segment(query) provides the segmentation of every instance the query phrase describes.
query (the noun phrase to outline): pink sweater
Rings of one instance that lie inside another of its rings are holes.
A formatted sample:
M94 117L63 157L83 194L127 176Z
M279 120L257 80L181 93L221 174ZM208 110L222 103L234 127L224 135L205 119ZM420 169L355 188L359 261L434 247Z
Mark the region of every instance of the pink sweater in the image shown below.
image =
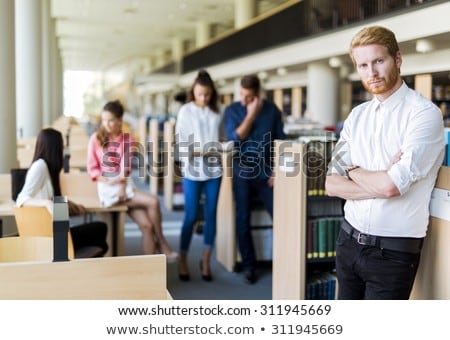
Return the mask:
M94 133L90 138L88 146L88 151L87 170L90 177L94 181L100 176L112 178L119 176L124 177L131 172L131 160L136 148L135 142L129 134L120 134L117 138L110 140L102 148L97 139L97 133Z

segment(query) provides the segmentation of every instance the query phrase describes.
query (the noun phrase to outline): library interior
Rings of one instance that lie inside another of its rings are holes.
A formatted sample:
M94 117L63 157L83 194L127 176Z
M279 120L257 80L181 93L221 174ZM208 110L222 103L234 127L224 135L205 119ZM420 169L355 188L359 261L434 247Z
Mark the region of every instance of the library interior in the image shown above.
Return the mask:
M0 133L0 299L42 299L307 300L335 300L340 296L336 262L337 240L350 208L345 198L326 191L330 162L340 156L337 151L350 112L377 97L361 82L361 71L349 54L351 39L366 26L383 26L395 33L401 55L401 80L442 114L444 153L433 188L429 188L428 225L409 299L450 300L450 267L448 245L450 233L450 2L441 0L324 0L197 0L193 1L103 0L0 1L0 101L3 105ZM104 240L108 245L103 253L97 244L81 244L73 228L79 224L105 226ZM256 174L271 183L263 190L256 180L246 183L236 168L264 162L267 155L271 174ZM269 112L269 106L281 121L282 133L255 117L244 132L245 112ZM62 136L61 157L46 154L42 132L50 127ZM38 159L45 159L48 187L32 189ZM199 159L206 177L196 180L186 173L188 166L198 166ZM193 134L187 162L183 158L181 135ZM103 154L99 143L108 139L116 143L116 149ZM345 176L357 186L360 169L348 168ZM116 182L101 171L118 166ZM100 190L105 187L108 194L114 192L115 200L108 204ZM51 163L61 161L59 178L54 176ZM240 82L251 74L261 87ZM189 209L196 209L195 221L187 222ZM246 137L259 135L256 144L245 143ZM218 178L210 169L221 168ZM86 283L92 288L88 291L81 289Z

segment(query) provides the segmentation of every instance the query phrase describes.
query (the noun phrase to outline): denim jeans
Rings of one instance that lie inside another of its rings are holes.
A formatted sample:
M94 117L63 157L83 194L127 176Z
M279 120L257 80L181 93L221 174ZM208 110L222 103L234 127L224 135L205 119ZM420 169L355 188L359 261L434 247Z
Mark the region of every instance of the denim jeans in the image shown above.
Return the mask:
M205 223L203 228L204 244L204 248L213 248L216 234L216 219L217 203L221 181L221 177L218 178L211 179L204 181L196 181L185 178L183 178L183 188L185 200L184 206L185 214L181 231L180 246L180 252L184 254L188 252L193 232L193 228L197 220L202 191L205 193L205 204L204 209Z
M382 299L386 300L404 299L408 299L413 285L419 262L420 257L420 253L409 253L384 249L373 246L360 245L356 240L347 233L341 229L337 240L336 249L337 253L336 260L336 270L339 287L338 299L347 300L368 299L373 300Z

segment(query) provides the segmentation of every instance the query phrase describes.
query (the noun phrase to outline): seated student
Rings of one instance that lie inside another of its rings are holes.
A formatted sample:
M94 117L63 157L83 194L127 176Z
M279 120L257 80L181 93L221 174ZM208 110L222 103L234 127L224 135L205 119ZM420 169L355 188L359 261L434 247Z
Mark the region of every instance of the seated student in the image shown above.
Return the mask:
M45 206L52 215L53 212L53 197L61 195L59 176L63 167L63 138L60 132L51 128L47 128L40 131L37 139L32 163L27 172L24 185L16 200L16 206ZM99 247L103 250L101 255L103 255L108 251L108 246L106 242L107 228L106 224L102 222L93 222L71 227L70 229L76 257L77 250L87 246L95 246ZM81 215L86 213L84 206L74 203L69 200L69 215Z
M88 161L87 170L92 180L97 182L98 193L102 204L107 207L119 203L128 206L128 215L139 227L142 233L142 246L144 255L160 253L165 254L168 262L175 262L179 254L173 251L162 232L160 203L157 197L136 189L130 176L131 170L131 160L133 153L128 148L133 146L134 141L130 135L122 131L124 108L120 102L117 100L106 103L103 108L101 125L98 129L90 138L88 148Z

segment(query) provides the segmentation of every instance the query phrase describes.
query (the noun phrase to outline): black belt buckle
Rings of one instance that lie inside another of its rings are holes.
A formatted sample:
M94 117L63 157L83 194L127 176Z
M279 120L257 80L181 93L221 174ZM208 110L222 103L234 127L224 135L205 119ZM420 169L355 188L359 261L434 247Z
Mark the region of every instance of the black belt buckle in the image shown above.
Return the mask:
M357 237L357 243L361 245L371 245L370 239L370 235L362 234L364 233L359 233Z

